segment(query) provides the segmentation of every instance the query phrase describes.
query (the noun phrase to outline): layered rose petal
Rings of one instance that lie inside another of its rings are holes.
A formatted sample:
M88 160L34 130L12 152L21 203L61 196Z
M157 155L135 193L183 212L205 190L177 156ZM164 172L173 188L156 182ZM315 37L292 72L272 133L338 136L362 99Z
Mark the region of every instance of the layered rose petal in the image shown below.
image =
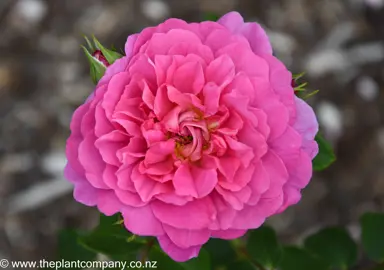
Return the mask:
M197 256L201 247L211 237L231 239L243 236L247 230L259 227L270 216L283 211L300 200L302 190L308 183L312 174L312 160L319 150L314 138L319 128L313 109L302 100L295 97L291 84L292 75L281 62L272 55L272 48L264 30L257 23L246 23L238 13L232 11L217 22L187 23L178 19L170 19L155 27L147 28L140 33L129 36L125 48L126 55L107 68L106 73L86 102L75 111L71 124L71 135L67 142L66 152L68 160L64 175L75 185L74 198L87 206L96 206L104 215L122 214L125 227L134 234L157 237L162 248L173 260L184 261Z

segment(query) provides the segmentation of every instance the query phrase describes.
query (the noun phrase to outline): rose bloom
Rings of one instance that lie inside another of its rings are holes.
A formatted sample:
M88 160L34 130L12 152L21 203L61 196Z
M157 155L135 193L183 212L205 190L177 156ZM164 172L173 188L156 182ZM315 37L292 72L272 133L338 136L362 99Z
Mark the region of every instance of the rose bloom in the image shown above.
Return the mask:
M188 23L178 19L170 19L155 27L146 28L140 33L129 36L125 48L126 55L109 67L93 93L75 112L71 124L71 135L67 142L66 152L68 160L64 175L74 184L74 198L87 206L95 206L107 216L121 212L126 229L139 236L156 236L161 247L174 261L185 261L197 256L202 245L212 238L233 239L244 235L248 229L258 228L270 216L283 211L300 200L302 190L308 183L312 174L312 160L319 150L314 138L318 130L318 124L312 108L295 96L291 83L292 75L282 63L272 55L272 48L265 31L256 23L245 23L239 13L231 12L216 22Z

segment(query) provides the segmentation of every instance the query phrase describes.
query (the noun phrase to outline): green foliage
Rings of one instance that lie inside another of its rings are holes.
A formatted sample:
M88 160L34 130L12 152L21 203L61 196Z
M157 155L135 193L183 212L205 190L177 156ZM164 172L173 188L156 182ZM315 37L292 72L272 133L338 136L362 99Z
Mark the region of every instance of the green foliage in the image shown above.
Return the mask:
M317 142L319 147L319 151L317 155L314 159L313 162L313 166L314 170L319 171L323 170L331 165L336 159L335 155L331 146L322 136L319 132L315 138L316 142Z
M347 269L355 264L357 260L358 249L356 244L345 229L341 228L325 228L315 234L310 236L306 239L304 244L307 250L311 252L315 255L320 258L325 262L331 267L338 269Z
M226 268L228 270L254 270L255 268L253 264L250 261L242 259L242 260L235 261L228 264Z
M59 259L67 261L75 261L79 260L90 261L95 260L96 254L82 247L78 242L78 233L73 230L64 230L59 233L58 242L58 249Z
M209 254L205 249L201 249L198 257L196 258L194 258L186 262L180 263L182 267L186 270L193 270L197 269L202 270L209 270L211 269L210 262L210 258Z
M79 241L82 245L90 250L107 255L112 256L127 256L131 257L130 254L136 254L139 249L143 247L144 244L136 241L131 241L131 234L124 228L122 224L119 224L119 216L117 215L110 217L108 217L101 215L99 225L91 232L87 234L79 236Z
M90 52L83 46L82 47L90 65L90 72L91 78L94 84L98 84L97 83L103 76L106 70L106 68L102 63L92 56Z
M283 256L278 268L282 270L327 270L328 266L322 261L318 259L314 256L304 249L296 247L291 246L283 247Z
M217 21L220 17L220 16L214 13L210 12L206 13L204 15L204 21Z
M237 257L236 251L234 249L230 242L231 241L227 241L213 238L208 241L208 243L204 245L204 247L209 253L211 258L211 262L212 266L214 269L222 267L231 263L235 261Z
M364 249L369 257L374 261L384 263L384 213L367 213L360 219L362 230L362 242Z
M281 258L282 254L282 250L280 244L278 243L276 235L273 229L268 227L263 227L252 231L248 239L246 247L249 254L251 258L267 268L268 269L272 269L276 267Z
M251 231L245 237L232 241L217 239L211 239L202 248L198 257L185 262L176 262L163 252L154 238L134 236L125 229L121 217L117 215L109 217L101 215L99 225L89 233L81 233L71 230L61 232L59 236L59 245L60 258L69 261L90 261L95 259L97 253L106 254L111 260L131 262L139 260L143 262L147 261L156 262L156 268L163 270L277 270L350 270L357 264L358 254L357 245L345 229L336 227L322 229L316 233L306 238L302 247L298 246L282 246L279 242L273 229L266 226ZM370 270L384 270L384 214L378 214L371 213L365 215L361 218L363 246L369 257L378 264L370 263Z
M80 46L82 47L87 58L90 66L90 72L91 78L94 84L96 84L102 78L105 73L107 67L101 62L91 55L97 50L100 50L109 64L112 64L118 59L124 56L113 50L108 49L103 46L94 36L91 43L88 37L84 36L88 49L84 46Z
M97 48L99 49L107 60L109 64L113 64L116 60L123 57L121 54L113 50L106 49L95 37L93 37L93 41L96 47Z

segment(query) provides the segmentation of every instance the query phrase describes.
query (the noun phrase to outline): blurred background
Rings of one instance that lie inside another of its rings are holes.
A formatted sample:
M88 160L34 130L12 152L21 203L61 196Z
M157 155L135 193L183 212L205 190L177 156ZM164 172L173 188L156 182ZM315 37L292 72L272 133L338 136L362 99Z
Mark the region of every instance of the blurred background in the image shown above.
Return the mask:
M19 260L56 259L57 232L63 228L90 228L98 218L96 210L79 204L72 199L72 186L63 178L62 173L66 160L64 153L65 141L69 134L68 126L73 112L93 89L89 74L88 63L79 46L84 42L82 35L94 35L105 45L123 48L127 36L170 17L176 17L191 21L202 21L208 13L220 15L236 9L249 21L258 21L266 28L273 44L275 53L294 73L307 72L305 79L312 90L320 89L320 93L309 99L318 114L324 135L334 146L338 159L328 170L315 174L312 181L303 193L302 201L284 213L268 220L285 242L296 242L319 227L327 225L346 225L354 236L359 234L357 223L361 214L367 211L384 211L384 0L107 0L0 0L0 258Z

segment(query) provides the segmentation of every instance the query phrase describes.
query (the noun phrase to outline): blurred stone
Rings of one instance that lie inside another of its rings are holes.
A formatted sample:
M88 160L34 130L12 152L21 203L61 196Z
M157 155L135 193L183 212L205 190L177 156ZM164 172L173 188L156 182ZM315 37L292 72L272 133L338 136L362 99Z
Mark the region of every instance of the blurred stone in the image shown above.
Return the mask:
M24 172L29 170L33 166L35 161L33 155L29 153L19 153L17 154L13 154L7 155L4 159L0 161L0 171L3 173L9 174L17 172Z
M170 13L170 11L169 7L166 2L165 2L161 0L142 0L141 3L142 11L145 16L155 21L159 21L164 19L168 17Z
M360 78L357 82L357 92L362 99L366 101L373 101L378 97L379 93L379 87L378 85L373 78L366 76Z
M343 128L343 117L341 111L333 104L329 102L323 101L317 107L317 114L320 124L324 127L324 131L328 136L333 138L334 139L338 138L341 136Z
M378 144L380 147L382 152L384 153L384 127L382 127L378 130L377 135Z
M16 194L9 199L7 203L7 214L14 214L19 213L25 211L30 211L38 208L51 202L56 199L69 193L73 190L73 185L64 179L62 178L59 178L48 181L45 181L41 183L37 184L18 194Z
M308 56L305 70L309 73L308 74L314 77L318 77L326 74L343 71L351 67L351 65L348 58L346 56L343 51L334 49L327 49L329 50L324 50L312 53Z
M367 5L371 7L376 9L380 9L384 7L384 0L364 0Z
M56 149L56 150L45 155L42 160L42 166L45 171L50 173L54 175L61 176L63 173L67 160L65 154L65 149Z
M364 64L368 64L374 62L379 62L383 60L384 60L384 43L380 42L371 42L373 43L369 43L358 45L353 47L349 50L347 51L347 55L348 59L350 59L353 64L363 65Z
M28 23L34 24L39 22L43 19L47 12L47 7L44 2L45 1L37 0L19 0L16 5L15 8L16 13L18 14Z

